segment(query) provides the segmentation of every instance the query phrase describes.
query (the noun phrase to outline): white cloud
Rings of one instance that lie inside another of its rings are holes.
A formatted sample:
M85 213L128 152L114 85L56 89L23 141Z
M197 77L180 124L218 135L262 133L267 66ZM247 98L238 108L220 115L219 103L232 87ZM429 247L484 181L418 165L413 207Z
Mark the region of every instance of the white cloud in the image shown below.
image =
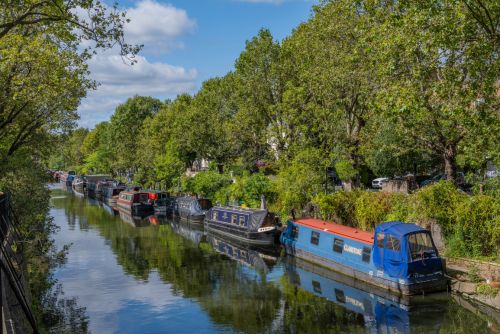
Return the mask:
M95 91L90 91L78 110L81 118L79 125L85 127L92 127L99 122L108 120L118 104L135 95L141 95L157 97L162 99L186 92L191 93L196 89L197 70L168 64L160 61L150 62L145 55L154 55L156 59L160 59L168 52L183 45L178 39L182 36L192 32L196 26L195 21L189 17L186 11L167 4L163 4L150 0L142 0L133 7L126 9L128 18L132 21L125 25L125 37L127 42L133 44L144 44L144 48L141 56L137 56L137 63L133 66L126 63L118 54L118 50L112 49L98 55L89 61L89 69L91 73L91 78L100 84Z
M167 4L163 4L150 0L143 0L137 4L134 8L127 9L127 16L131 20L125 27L125 35L126 39L129 43L140 44L144 44L146 49L150 49L166 51L183 46L183 44L176 41L177 37L185 35L194 31L196 23L193 19L189 18L186 11Z
M137 62L134 66L124 62L120 56L112 54L101 54L93 58L89 63L92 78L100 84L95 91L89 92L87 98L82 101L79 111L81 117L80 126L91 127L97 123L108 119L118 104L123 103L126 99L135 95L143 95L164 98L187 92L193 92L196 87L195 81L198 74L196 69L186 69L180 66L175 66L159 62L150 62L143 56L137 56Z

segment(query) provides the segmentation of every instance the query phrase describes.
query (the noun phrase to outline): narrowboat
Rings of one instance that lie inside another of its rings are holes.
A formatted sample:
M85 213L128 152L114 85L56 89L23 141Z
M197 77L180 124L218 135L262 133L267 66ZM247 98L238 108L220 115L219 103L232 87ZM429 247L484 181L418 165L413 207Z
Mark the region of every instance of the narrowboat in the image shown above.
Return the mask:
M245 265L256 269L262 272L267 273L272 270L272 269L277 262L278 256L275 248L259 248L253 247L247 243L246 244L224 239L220 236L212 233L207 233L207 241L211 244L215 251Z
M163 216L171 215L173 214L176 207L176 198L174 197L167 197L169 198L164 198L156 200L155 200L153 205L155 214Z
M429 296L399 297L386 290L379 290L368 284L355 280L338 273L319 267L297 258L294 262L286 261L285 270L288 281L299 288L317 297L325 299L353 313L353 319L359 318L369 333L412 333L412 325L421 330L421 323L438 325L440 321L436 314L442 314L446 308L449 297L444 294ZM323 269L320 273L317 269Z
M148 198L148 193L144 192L136 191L122 191L119 195L119 197L117 201L117 205L121 212L122 211L131 212L135 215L141 215L151 213L153 212L153 206L149 203Z
M72 187L72 183L76 175L76 172L74 171L67 171L69 172L61 173L59 179L59 180L68 187Z
M159 215L163 215L172 214L175 207L175 198L168 196L170 195L166 192L158 190L146 190L148 193L149 202L153 205L155 214Z
M398 221L388 222L376 226L374 233L367 232L341 225L316 219L301 219L293 221L289 221L287 227L279 239L288 253L382 288L404 295L412 295L421 293L446 290L448 282L445 275L443 262L439 255L432 238L430 232L414 224L409 224Z
M77 195L84 195L86 186L86 182L85 178L81 176L76 176L78 177L75 177L72 183L72 187L74 191Z
M111 207L116 207L117 205L117 201L120 193L126 189L126 186L115 181L113 182L109 182L106 186L102 187L101 191L102 197L102 201L109 205Z
M205 222L209 231L211 231L239 241L257 245L270 245L274 244L278 233L280 232L277 217L266 209L252 209L239 207L225 206L216 206L209 210Z
M206 199L199 199L195 197L189 196L175 198L176 200L174 211L174 214L182 219L186 219L192 222L203 222L205 215L207 211L211 206L210 200Z
M106 175L88 175L84 178L86 178L87 182L86 188L88 197L95 199L97 198L98 189L97 188L98 182L102 181L103 180L112 180L110 176Z

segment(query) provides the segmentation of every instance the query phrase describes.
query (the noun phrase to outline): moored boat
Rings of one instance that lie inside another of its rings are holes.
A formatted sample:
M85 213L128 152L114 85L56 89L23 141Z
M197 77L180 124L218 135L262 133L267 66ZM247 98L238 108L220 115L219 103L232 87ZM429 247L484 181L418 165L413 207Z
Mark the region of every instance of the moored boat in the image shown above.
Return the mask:
M282 234L280 240L288 253L374 285L389 290L405 295L411 295L425 292L440 291L446 289L448 283L444 273L443 263L433 242L430 232L414 224L407 224L399 221L383 223L377 226L374 233L367 232L341 225L316 219L300 219L293 221L289 221L286 229Z
M140 215L149 213L153 212L153 206L149 203L148 198L148 193L139 191L122 191L119 195L117 202L117 205L119 209L124 211L131 212L135 215Z
M86 181L84 177L82 176L79 176L75 177L72 183L72 187L75 193L79 194L80 195L84 195L86 186Z
M88 197L93 198L97 198L98 190L97 186L100 181L107 180L112 180L110 176L108 175L88 175L85 177L87 182L86 187Z
M246 242L251 244L268 245L274 244L276 236L279 232L279 225L277 221L277 217L266 209L252 209L239 207L225 206L216 206L209 210L205 221L209 230L239 241Z
M102 201L109 205L111 207L116 207L117 205L117 201L119 197L119 195L122 191L126 190L126 186L115 181L113 182L109 182L104 186L101 189L101 191Z
M208 209L211 207L211 202L207 199L199 199L195 197L189 196L175 198L176 200L174 214L182 219L186 219L195 222L203 222Z
M70 171L60 174L59 181L63 183L68 187L72 187L72 183L76 175L76 172L74 171Z

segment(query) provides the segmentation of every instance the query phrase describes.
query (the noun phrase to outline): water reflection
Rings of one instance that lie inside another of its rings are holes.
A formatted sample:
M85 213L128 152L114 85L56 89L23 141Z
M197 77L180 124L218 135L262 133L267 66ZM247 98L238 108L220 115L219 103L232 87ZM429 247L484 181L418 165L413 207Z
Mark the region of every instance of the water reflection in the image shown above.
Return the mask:
M54 190L52 215L62 231L55 237L58 244L73 243L66 265L56 273L68 297L78 297L80 305L86 307L90 321L90 330L95 333L241 332L248 333L282 332L289 333L395 333L453 333L474 331L478 333L489 332L488 319L467 310L447 296L433 300L426 298L416 303L394 297L339 277L333 277L309 264L281 258L276 253L255 249L206 234L202 225L178 222L152 216L147 217L113 216L96 203L69 195L62 197L63 192Z
M251 267L261 272L268 273L278 261L278 253L276 248L260 248L247 244L235 242L234 240L225 239L218 235L208 232L207 237L208 241L216 252L223 254L234 260Z

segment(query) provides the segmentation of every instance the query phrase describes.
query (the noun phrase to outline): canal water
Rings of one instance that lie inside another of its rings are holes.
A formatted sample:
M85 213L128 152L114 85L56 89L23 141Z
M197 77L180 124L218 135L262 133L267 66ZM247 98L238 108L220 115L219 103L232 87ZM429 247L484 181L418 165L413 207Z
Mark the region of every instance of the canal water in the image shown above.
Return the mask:
M279 249L252 249L205 233L202 226L152 217L140 219L125 215L115 214L111 208L54 186L51 213L60 229L54 236L57 246L71 245L64 265L56 269L55 277L61 284L65 299L74 299L84 313L91 333L379 333L499 333L500 327L495 318L489 317L467 301L444 293L415 298L411 300L401 299L332 272L323 270L309 264L282 256Z

